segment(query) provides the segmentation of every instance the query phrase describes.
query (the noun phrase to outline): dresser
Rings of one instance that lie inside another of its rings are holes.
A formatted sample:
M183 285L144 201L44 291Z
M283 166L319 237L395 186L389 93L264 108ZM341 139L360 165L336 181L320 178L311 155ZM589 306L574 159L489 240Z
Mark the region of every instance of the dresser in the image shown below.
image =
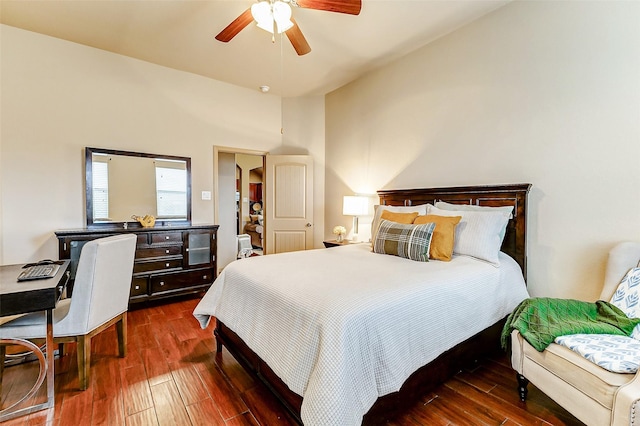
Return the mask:
M217 235L218 225L177 225L147 228L140 227L118 228L91 228L68 230L57 230L55 234L59 242L59 259L69 259L71 263L71 273L69 290L72 294L77 264L81 250L86 241L117 234L137 234L137 241L129 304L198 292L208 289L215 279L217 271Z

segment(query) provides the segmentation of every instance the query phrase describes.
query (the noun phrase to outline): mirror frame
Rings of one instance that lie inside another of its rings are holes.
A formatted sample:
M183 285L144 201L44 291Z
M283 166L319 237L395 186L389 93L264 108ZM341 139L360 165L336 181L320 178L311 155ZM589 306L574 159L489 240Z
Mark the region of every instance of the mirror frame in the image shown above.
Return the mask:
M88 228L103 227L111 227L127 224L127 227L142 227L137 221L128 221L94 222L93 217L93 180L92 176L93 164L93 154L117 155L124 156L146 158L153 158L162 160L185 161L186 165L187 179L187 216L185 220L180 219L172 220L157 220L155 226L182 225L190 225L192 216L191 183L191 157L185 157L164 155L97 148L85 147L85 189L86 211L86 222Z

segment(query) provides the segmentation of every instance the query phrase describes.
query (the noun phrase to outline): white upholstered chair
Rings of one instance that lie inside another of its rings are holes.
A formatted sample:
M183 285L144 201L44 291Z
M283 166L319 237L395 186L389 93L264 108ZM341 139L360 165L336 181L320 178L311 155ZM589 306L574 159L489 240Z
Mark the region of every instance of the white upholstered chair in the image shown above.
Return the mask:
M80 389L85 390L89 385L90 371L91 338L115 323L117 328L119 355L123 358L126 354L126 320L132 275L136 241L136 235L118 235L94 240L86 243L82 249L77 268L72 295L70 299L61 300L53 312L53 323L54 343L77 342L77 357ZM44 338L46 334L46 318L44 313L39 312L23 316L0 326L0 338L18 338L29 339Z
M238 252L237 259L243 258L250 257L253 252L252 248L251 237L247 234L241 234L237 236L238 248Z
M566 347L553 343L542 352L536 351L516 330L511 333L512 352L511 362L518 375L520 395L522 401L526 400L526 386L529 381L585 424L597 426L608 425L627 425L640 424L640 372L633 374L614 373L600 367ZM615 246L609 253L604 285L600 296L601 300L609 301L625 274L632 268L637 266L640 260L640 242L624 242Z

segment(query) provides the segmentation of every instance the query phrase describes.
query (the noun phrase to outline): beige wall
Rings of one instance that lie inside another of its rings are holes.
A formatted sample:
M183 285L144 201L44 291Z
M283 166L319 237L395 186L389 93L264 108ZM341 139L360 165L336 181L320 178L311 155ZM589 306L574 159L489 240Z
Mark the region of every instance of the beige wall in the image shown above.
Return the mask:
M326 233L337 223L350 227L350 219L341 215L339 201L342 195L371 192L379 189L530 182L534 185L529 197L528 283L531 294L595 299L599 294L607 251L619 240L640 240L640 27L640 2L534 2L514 2L361 79L326 96Z
M218 196L220 207L216 223L220 226L218 233L218 255L217 262L218 272L231 262L236 260L238 251L237 242L237 230L235 192L236 180L236 160L235 153L219 152L217 162Z
M1 65L0 197L0 263L5 264L57 257L57 243L53 231L57 229L79 228L85 226L84 181L84 146L192 157L193 223L213 223L213 201L200 200L201 191L213 191L213 145L234 146L265 151L281 149L282 139L280 132L282 116L280 98L103 51L2 25L0 29Z

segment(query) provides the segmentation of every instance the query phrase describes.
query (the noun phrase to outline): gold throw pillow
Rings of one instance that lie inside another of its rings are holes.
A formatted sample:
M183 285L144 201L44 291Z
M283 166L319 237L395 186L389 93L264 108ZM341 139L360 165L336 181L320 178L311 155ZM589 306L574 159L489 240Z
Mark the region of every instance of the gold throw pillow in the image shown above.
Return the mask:
M425 215L415 217L413 224L435 223L436 225L431 242L429 256L433 259L445 261L450 261L453 252L455 233L455 229L462 217L460 216L447 216Z

